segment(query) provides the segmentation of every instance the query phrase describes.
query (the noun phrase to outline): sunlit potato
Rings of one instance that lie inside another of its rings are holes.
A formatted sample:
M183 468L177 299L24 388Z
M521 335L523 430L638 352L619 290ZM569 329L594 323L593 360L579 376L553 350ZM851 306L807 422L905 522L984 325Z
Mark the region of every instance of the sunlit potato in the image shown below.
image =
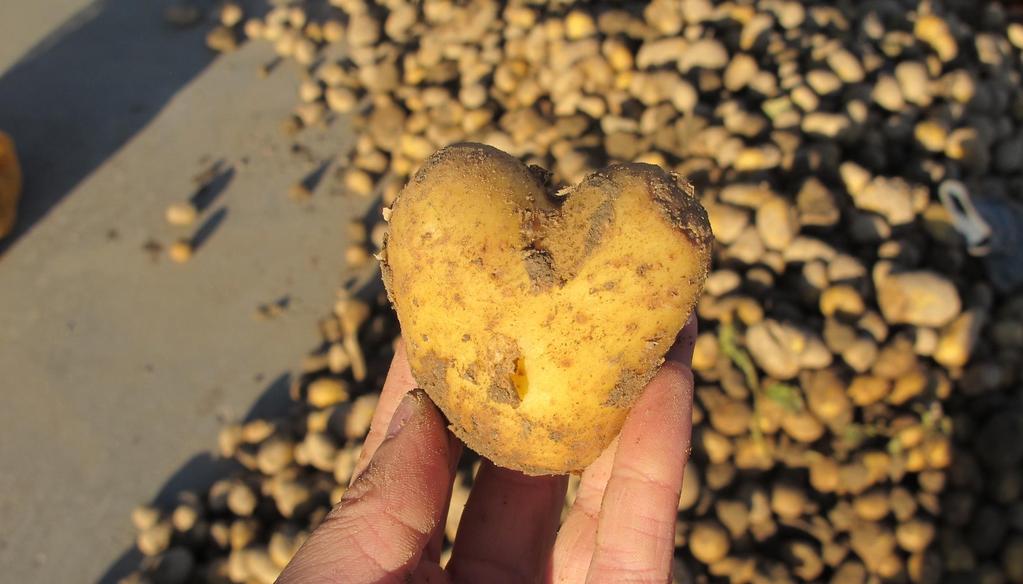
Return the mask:
M695 306L708 271L713 238L707 217L687 181L648 164L618 164L590 175L574 188L553 194L546 184L547 174L489 146L461 144L441 150L428 159L397 198L390 213L390 232L382 258L385 284L398 315L415 378L449 419L452 431L469 446L497 464L531 474L555 474L583 470L616 436L631 406L655 372Z

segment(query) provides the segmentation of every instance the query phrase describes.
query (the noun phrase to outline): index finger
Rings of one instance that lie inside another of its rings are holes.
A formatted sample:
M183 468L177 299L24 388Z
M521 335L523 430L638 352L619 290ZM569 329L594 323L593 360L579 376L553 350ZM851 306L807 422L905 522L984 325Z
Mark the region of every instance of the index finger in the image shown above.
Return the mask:
M385 437L388 426L398 405L405 395L417 387L410 368L404 341L399 339L395 347L395 353L370 424L370 428L351 476L350 483L351 485L366 468Z
M371 464L300 548L278 579L279 584L375 583L412 581L413 576L437 575L440 569L429 555L429 543L442 531L454 468L460 449L459 445L451 440L443 417L423 391L417 391L408 395L397 409L385 439L378 449Z

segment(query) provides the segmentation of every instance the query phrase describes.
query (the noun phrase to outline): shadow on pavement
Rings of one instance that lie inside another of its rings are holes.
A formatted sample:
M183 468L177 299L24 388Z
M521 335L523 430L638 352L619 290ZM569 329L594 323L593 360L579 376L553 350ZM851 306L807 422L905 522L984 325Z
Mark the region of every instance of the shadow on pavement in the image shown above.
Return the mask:
M194 456L174 473L161 487L149 503L161 509L172 509L183 491L204 492L217 480L230 475L241 468L233 459L225 459L210 453L202 453ZM271 381L251 406L241 421L276 417L286 412L289 404L289 390L291 383L291 374L282 373ZM133 544L116 559L99 580L97 584L116 584L139 567L143 556Z
M235 174L234 167L225 167L223 160L218 160L197 178L199 185L195 193L190 197L190 201L199 213L205 211L220 195L229 185Z
M208 453L204 453L194 456L168 479L151 502L160 508L172 508L179 492L187 490L201 490L207 488L216 480L229 474L239 466L232 461L215 457ZM98 584L116 584L138 567L142 559L142 555L136 547L132 546L119 557L99 580Z
M8 249L84 178L142 129L182 87L206 67L215 56L204 45L205 24L185 29L175 28L163 21L163 9L174 1L98 0L37 45L14 66L0 75L0 127L14 138L26 178L15 231L0 244L0 254ZM210 1L196 2L209 13Z
M209 218L204 221L197 230L191 241L194 250L198 251L221 225L228 213L227 207L221 207L211 214Z

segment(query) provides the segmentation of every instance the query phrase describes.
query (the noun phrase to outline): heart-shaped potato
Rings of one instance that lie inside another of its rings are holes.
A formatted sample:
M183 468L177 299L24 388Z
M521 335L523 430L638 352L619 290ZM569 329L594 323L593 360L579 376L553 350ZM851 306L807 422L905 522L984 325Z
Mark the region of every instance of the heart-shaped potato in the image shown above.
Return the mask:
M383 277L400 322L414 376L448 418L453 432L472 448L499 465L533 474L556 474L581 470L597 457L619 431L629 409L656 370L695 305L708 272L713 238L706 213L686 181L648 164L618 164L586 177L579 186L554 194L548 192L546 172L486 145L460 143L433 154L394 201L383 259Z

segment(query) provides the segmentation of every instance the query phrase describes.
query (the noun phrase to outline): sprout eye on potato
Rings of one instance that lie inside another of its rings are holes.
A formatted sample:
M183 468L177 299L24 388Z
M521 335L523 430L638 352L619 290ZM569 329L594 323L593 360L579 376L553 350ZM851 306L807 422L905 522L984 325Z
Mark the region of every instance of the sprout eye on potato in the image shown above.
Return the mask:
M664 358L695 305L709 269L712 237L707 215L686 181L648 164L619 164L587 176L577 187L551 194L546 173L494 148L477 144L458 144L431 155L394 202L383 260L384 281L401 323L414 376L449 419L452 431L472 448L502 466L534 474L555 474L581 470L597 457L619 431L627 412Z

